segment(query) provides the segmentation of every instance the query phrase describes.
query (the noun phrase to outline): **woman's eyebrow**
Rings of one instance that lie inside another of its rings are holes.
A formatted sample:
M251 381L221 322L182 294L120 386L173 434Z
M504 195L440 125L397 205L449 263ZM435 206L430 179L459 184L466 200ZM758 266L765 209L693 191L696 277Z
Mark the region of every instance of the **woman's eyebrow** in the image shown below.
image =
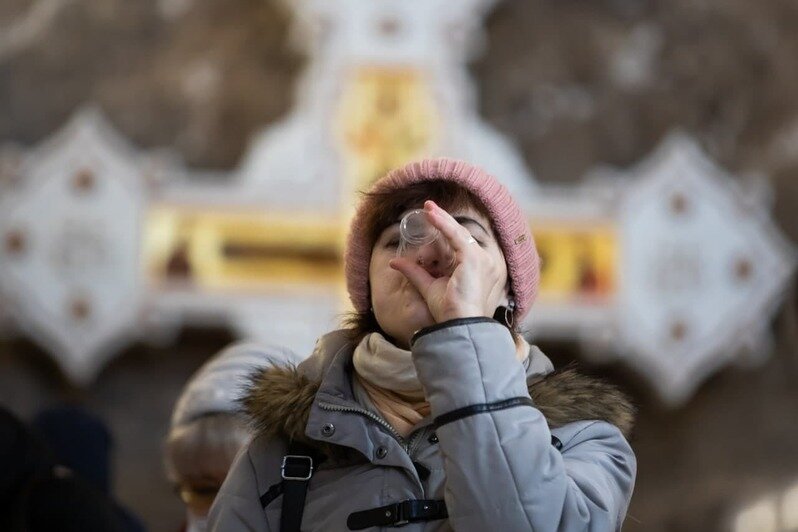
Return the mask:
M378 240L383 239L381 238L386 238L394 232L398 232L399 223L396 222L384 228L377 239Z
M455 216L454 218L458 223L462 224L469 223L475 224L488 236L492 234L477 220L466 216Z

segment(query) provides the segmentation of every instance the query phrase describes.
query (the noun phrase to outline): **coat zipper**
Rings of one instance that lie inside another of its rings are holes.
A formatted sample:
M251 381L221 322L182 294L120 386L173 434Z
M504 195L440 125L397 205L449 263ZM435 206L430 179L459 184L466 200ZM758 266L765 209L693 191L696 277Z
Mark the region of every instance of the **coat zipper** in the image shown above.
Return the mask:
M430 425L426 425L419 428L411 434L405 450L411 458L413 458L412 453L416 450L418 442L421 441L422 437L427 431Z
M347 407L319 401L317 404L324 410L358 414L374 421L389 431L401 445L412 461L411 448L420 440L419 436L424 434L429 425L421 427L412 433L408 441L404 438L387 422L376 414L364 409L352 407ZM419 481L423 494L427 493L423 482Z
M421 427L412 433L409 439L403 437L387 422L379 416L367 410L359 408L342 406L320 401L317 404L324 410L359 414L376 422L390 432L400 444L407 454L410 456L413 445L419 441L419 435L422 435L429 426Z
M387 422L375 414L367 410L353 407L348 407L322 402L318 402L318 405L323 409L329 411L334 411L352 413L358 414L366 417L378 423L392 434L407 452L405 439Z

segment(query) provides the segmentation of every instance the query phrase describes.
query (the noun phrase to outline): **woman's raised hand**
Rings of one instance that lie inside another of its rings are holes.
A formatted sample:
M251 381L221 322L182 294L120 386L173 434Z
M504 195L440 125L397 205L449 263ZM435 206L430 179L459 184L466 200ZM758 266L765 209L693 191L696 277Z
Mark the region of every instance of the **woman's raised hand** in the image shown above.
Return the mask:
M404 257L398 257L391 260L390 266L403 274L418 291L425 300L433 319L438 323L452 319L479 316L492 316L497 306L501 304L505 296L506 272L502 270L503 264L499 264L476 241L468 230L460 224L447 212L431 201L425 201L424 210L429 222L438 229L443 237L447 239L455 255L455 263L450 275L436 276L420 265Z

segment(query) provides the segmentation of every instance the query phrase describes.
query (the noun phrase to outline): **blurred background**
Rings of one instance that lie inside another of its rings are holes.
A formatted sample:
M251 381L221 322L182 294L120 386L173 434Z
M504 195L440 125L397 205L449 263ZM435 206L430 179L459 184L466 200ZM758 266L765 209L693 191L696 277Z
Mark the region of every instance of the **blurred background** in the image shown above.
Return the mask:
M304 353L346 308L339 256L355 192L389 168L421 155L452 155L482 163L510 186L529 214L544 260L544 292L525 329L558 366L579 359L586 371L611 379L634 397L640 412L632 443L640 463L626 531L798 531L798 292L793 283L798 220L798 4L791 0L616 0L412 2L224 0L2 0L0 18L0 404L28 421L45 406L79 404L106 420L113 440L113 492L151 530L177 530L184 513L163 472L161 452L172 408L184 382L204 360L241 337L287 344Z

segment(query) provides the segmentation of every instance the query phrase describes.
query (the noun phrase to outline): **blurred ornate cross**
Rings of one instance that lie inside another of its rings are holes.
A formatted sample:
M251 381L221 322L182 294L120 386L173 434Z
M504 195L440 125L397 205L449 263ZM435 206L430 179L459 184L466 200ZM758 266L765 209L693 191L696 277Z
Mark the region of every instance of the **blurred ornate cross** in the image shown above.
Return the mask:
M482 20L493 1L286 1L294 13L293 39L312 58L298 85L295 108L289 116L256 136L240 167L227 175L188 170L163 152L141 153L118 135L97 110L80 110L65 128L29 151L7 148L0 157L0 318L9 332L22 332L45 347L74 382L88 385L110 356L131 341L169 342L181 324L230 324L243 336L285 345L309 354L316 336L335 327L336 316L347 309L341 262L342 243L357 193L388 169L422 156L447 155L479 163L504 182L528 213L543 261L541 296L525 326L533 337L573 338L602 360L621 358L644 376L667 404L683 403L706 377L725 364L767 354L767 327L795 265L795 253L771 222L764 195L751 194L707 159L692 139L674 132L646 160L628 170L603 171L573 187L555 187L536 183L513 144L479 119L465 62L479 50Z

